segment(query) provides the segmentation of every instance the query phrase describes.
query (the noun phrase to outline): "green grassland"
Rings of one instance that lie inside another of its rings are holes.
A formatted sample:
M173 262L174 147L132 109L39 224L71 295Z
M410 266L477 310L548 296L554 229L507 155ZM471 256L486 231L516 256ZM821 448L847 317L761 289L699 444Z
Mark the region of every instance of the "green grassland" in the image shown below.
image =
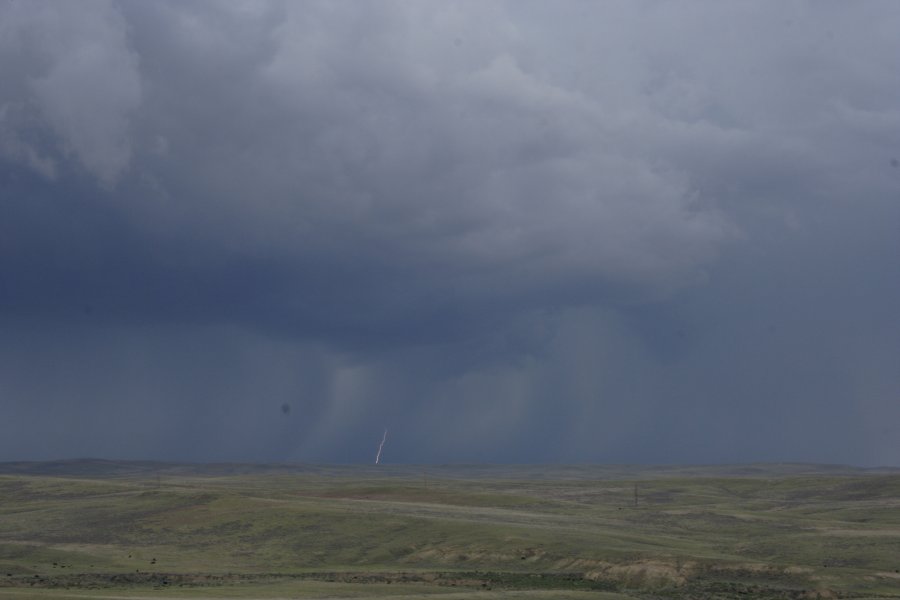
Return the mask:
M195 465L76 461L59 463L0 463L0 600L7 598L486 598L827 598L900 598L900 472L800 465L755 465L735 467L474 466L420 467L407 466Z

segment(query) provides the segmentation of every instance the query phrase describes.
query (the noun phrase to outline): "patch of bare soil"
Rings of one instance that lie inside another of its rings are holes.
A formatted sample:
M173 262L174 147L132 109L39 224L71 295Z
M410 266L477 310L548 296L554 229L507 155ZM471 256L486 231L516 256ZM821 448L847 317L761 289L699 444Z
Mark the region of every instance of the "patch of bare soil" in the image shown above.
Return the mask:
M686 563L680 564L654 560L642 560L631 563L619 564L606 564L602 566L598 566L585 572L584 578L595 581L613 581L629 588L679 587L686 584L694 569L692 563Z
M887 572L883 571L874 573L874 576L884 578L900 580L900 572L894 571L896 572Z

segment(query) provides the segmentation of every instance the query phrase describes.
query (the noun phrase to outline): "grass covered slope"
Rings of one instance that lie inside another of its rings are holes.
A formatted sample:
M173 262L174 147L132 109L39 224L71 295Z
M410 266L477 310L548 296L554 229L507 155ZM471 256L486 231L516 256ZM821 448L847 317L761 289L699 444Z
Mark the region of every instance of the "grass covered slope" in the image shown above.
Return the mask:
M669 597L900 597L900 474L792 465L778 467L625 469L618 467L374 467L201 466L95 462L0 464L0 539L0 597L69 597L97 597L152 594L179 597L409 597L469 593L492 597L576 598Z

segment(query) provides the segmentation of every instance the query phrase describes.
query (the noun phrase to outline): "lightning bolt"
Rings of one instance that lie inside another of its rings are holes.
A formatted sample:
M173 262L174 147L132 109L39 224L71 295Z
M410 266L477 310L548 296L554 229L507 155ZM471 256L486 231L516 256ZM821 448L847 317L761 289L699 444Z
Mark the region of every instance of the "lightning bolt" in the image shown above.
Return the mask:
M384 431L383 437L379 445L375 460L375 465L379 464L382 452L386 439L388 431L386 427Z

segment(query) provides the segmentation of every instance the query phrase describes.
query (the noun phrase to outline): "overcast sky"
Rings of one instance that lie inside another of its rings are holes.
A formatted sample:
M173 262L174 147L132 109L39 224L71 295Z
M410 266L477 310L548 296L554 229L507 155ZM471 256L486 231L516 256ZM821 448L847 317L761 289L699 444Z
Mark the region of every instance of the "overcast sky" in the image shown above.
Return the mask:
M94 457L195 460L370 462L387 427L383 462L559 462L698 463L796 461L900 466L900 4L892 1L614 2L46 2L2 0L0 15L0 460Z

